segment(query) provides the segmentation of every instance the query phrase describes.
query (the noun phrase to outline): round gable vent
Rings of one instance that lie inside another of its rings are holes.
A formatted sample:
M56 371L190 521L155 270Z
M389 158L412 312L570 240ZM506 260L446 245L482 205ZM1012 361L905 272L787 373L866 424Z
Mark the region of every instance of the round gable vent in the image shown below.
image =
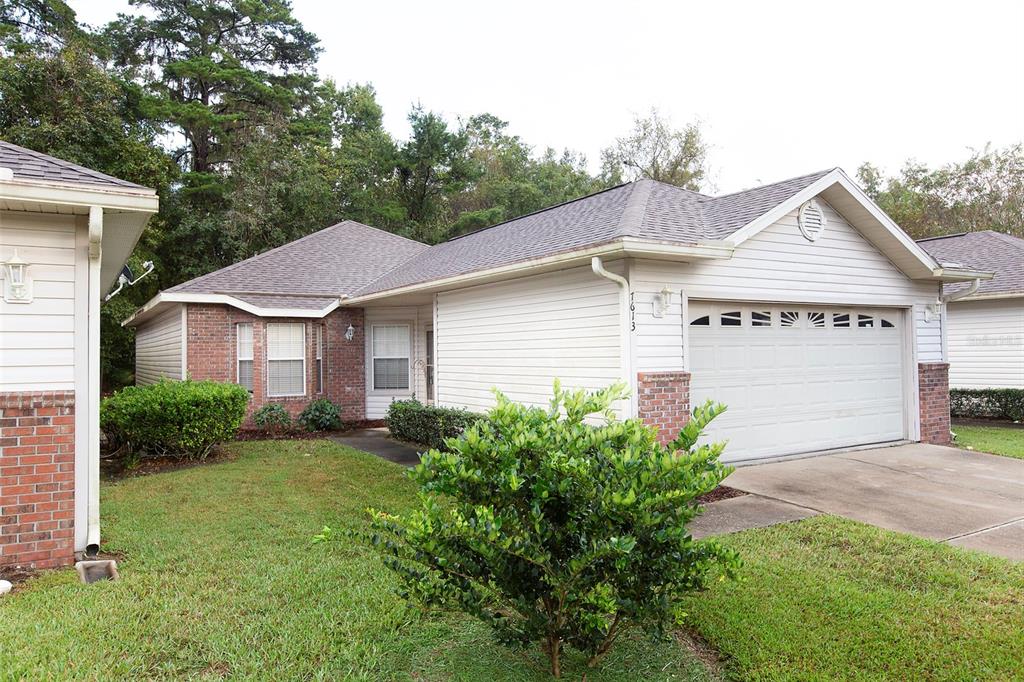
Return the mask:
M801 232L805 238L812 242L817 240L824 231L827 224L827 219L823 211L816 201L812 199L806 202L800 207L798 215L798 225Z

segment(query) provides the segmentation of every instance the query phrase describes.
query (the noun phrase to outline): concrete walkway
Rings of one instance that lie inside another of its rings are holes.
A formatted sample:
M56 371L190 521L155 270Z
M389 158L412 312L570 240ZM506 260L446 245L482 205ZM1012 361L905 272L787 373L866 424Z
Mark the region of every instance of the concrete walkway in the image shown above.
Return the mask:
M386 428L373 428L371 429L358 429L330 439L335 442L356 449L371 453L394 463L409 467L419 464L419 453L428 448L418 448L411 444L393 439Z
M871 449L738 468L724 483L734 488L816 512L834 514L886 528L1018 560L1024 560L1024 460L1009 458L931 445L915 444Z

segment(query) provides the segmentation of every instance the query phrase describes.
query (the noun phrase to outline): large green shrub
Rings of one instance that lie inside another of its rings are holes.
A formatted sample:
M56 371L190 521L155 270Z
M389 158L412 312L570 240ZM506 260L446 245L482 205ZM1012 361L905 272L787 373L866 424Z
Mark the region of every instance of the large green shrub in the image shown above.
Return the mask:
M101 426L111 442L137 457L148 455L166 455L194 459L204 459L215 445L234 437L244 418L249 397L248 392L236 384L207 381L161 381L154 385L128 387L101 401Z
M312 401L298 416L297 420L307 431L322 431L338 429L341 425L340 413L338 407L328 399L323 398Z
M950 389L950 408L951 416L957 418L987 418L1020 421L1024 420L1024 389L1003 388L1005 389Z
M252 419L253 423L261 429L273 431L274 430L285 430L291 427L292 423L291 417L283 405L276 403L269 403L264 405L254 412Z
M567 645L588 654L590 666L596 665L625 629L637 627L660 636L681 620L680 597L704 586L713 578L733 577L740 564L737 555L712 539L694 541L686 526L699 512L697 497L714 489L732 471L718 462L724 443L696 445L702 429L725 408L709 403L695 409L690 423L667 448L658 444L655 431L638 420L616 421L608 407L628 394L620 383L597 393L564 392L557 382L550 409L526 407L499 395L496 407L441 450L430 450L410 475L420 485L422 508L401 517L371 510L373 533L358 535L383 552L388 566L399 576L405 597L424 605L459 608L491 625L500 641L513 646L541 642L556 678L560 673L560 654ZM593 414L605 419L595 426L586 421ZM326 527L318 540L330 539L333 533Z
M442 449L446 439L458 436L470 425L481 418L481 415L464 410L438 407L425 405L414 399L392 402L388 410L387 423L391 435L396 438L422 444L431 448Z

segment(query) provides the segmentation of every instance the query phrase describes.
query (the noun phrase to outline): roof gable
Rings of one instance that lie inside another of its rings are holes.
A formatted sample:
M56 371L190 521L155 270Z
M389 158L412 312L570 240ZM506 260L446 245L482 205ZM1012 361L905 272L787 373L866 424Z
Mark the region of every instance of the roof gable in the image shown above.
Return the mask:
M0 140L0 167L11 169L16 180L79 185L95 185L126 189L148 190L148 188L51 156L4 141Z

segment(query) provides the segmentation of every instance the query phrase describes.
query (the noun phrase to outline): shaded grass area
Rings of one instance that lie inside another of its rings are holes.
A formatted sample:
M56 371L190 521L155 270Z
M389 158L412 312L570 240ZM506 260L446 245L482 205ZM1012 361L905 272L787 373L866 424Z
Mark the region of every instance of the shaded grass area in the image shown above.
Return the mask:
M0 602L0 679L208 679L547 680L546 665L539 652L509 652L493 643L486 628L466 618L431 616L407 609L394 594L394 582L376 554L352 544L311 545L310 539L325 523L340 528L364 525L367 505L400 511L415 501L414 489L400 467L326 441L270 441L232 444L231 461L118 481L103 487L104 550L125 554L119 582L81 586L71 570L45 573ZM674 643L633 638L609 656L605 668L590 680L705 680L709 675L693 654ZM581 659L568 660L567 679L580 679Z
M1024 459L1024 428L1017 428L1009 426L985 426L954 423L952 429L956 435L956 446L1009 457Z
M745 557L745 583L720 585L691 602L691 613L702 635L730 659L727 670L735 678L749 680L897 679L902 680L1024 680L1024 565L834 517L820 516L794 523L743 532L725 540Z

